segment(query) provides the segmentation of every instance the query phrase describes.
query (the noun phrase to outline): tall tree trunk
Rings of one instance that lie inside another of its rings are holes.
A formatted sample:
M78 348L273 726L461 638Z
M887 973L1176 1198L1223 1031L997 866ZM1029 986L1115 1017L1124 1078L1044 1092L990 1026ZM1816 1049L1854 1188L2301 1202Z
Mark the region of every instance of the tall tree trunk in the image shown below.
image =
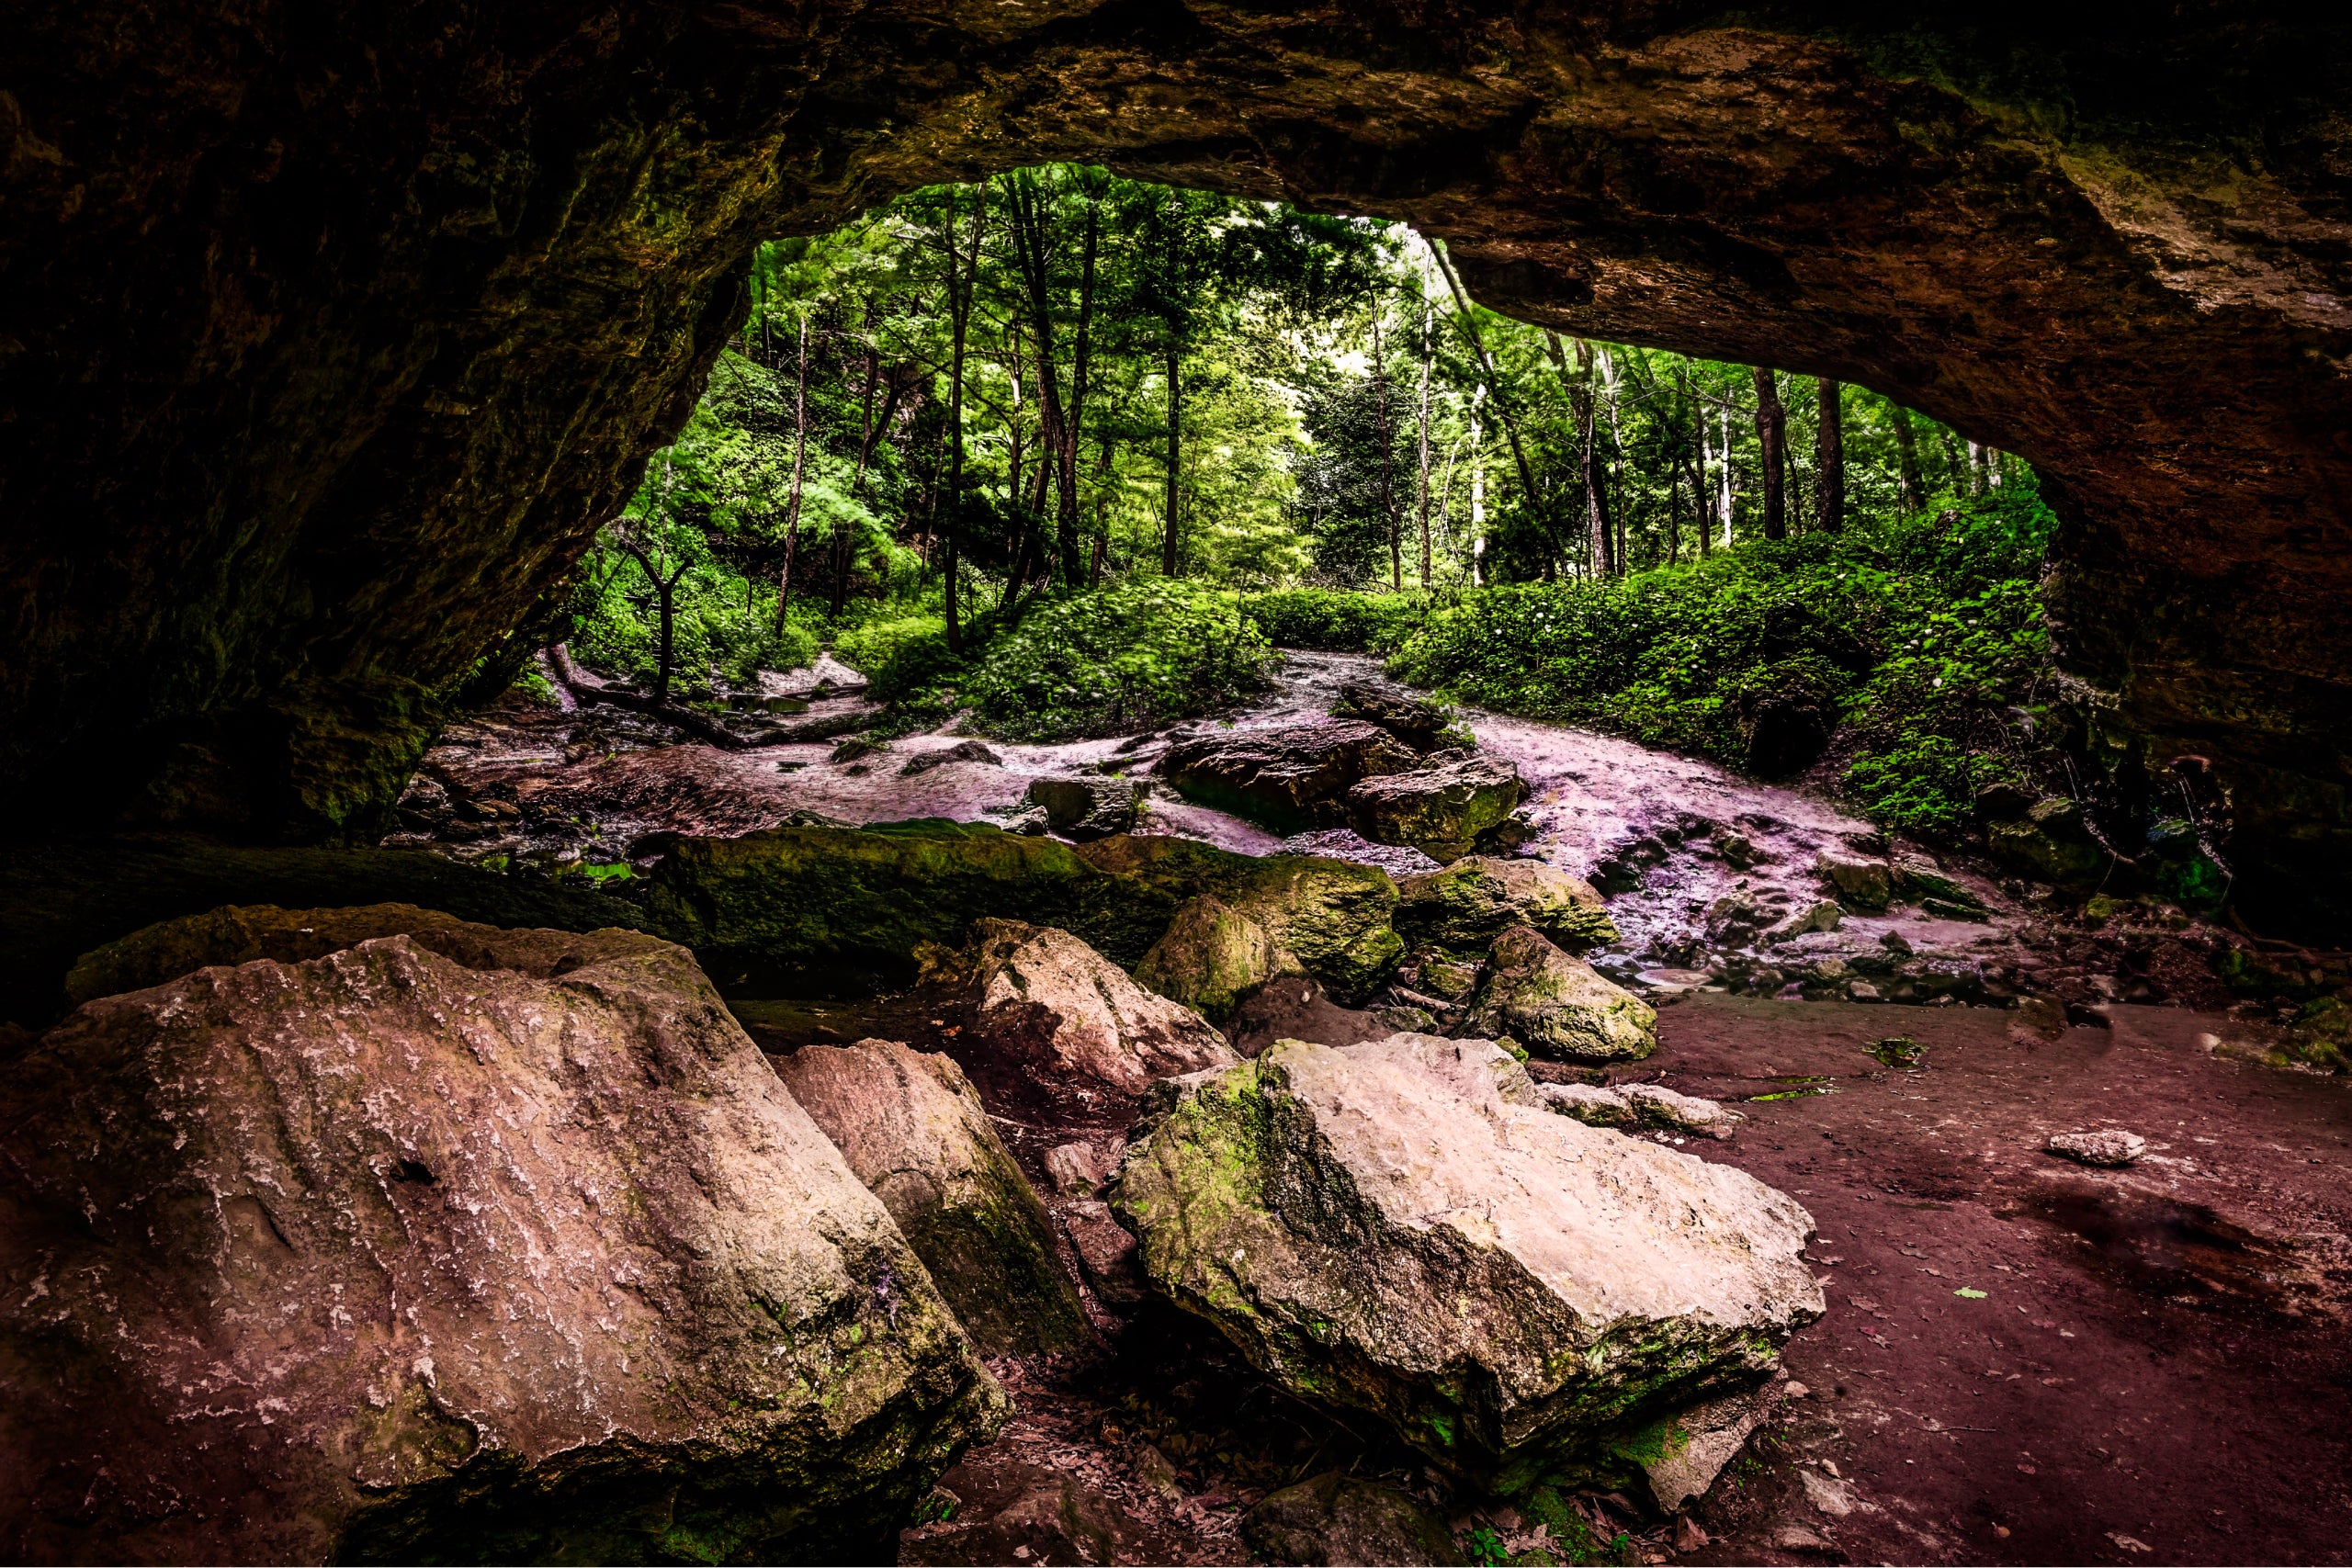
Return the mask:
M1707 409L1698 397L1687 360L1681 368L1681 378L1693 412L1697 441L1697 471L1695 499L1699 534L1699 556L1702 560L1712 553L1716 517L1707 414Z
M1845 476L1842 437L1842 389L1838 382L1823 377L1816 381L1818 405L1817 426L1816 525L1824 531L1836 532L1842 528L1845 490Z
M808 318L804 312L798 322L798 357L795 401L795 446L783 545L783 562L780 570L775 626L779 636L785 631L803 503L808 426L807 411L808 367Z
M1778 393L1774 371L1758 366L1751 370L1758 405L1754 417L1759 443L1764 500L1763 533L1767 540L1781 540L1787 536L1784 495L1783 446L1785 437L1785 415Z
M1063 504L1057 510L1057 550L1062 581L1075 583L1079 573L1075 479L1057 375L1055 326L1052 307L1052 256L1050 200L1033 175L1020 171L1008 178L1008 221L1023 285L1034 346L1039 399L1039 464L1034 510L1043 513L1050 482L1057 478Z
M1393 495L1393 442L1386 399L1386 378L1382 330L1382 310L1375 299L1372 326L1373 372L1377 434L1381 444L1380 500L1387 535L1392 569L1392 592L1401 591L1402 567L1401 542L1401 522Z
M1889 402L1897 447L1899 478L1903 500L1906 510L1916 512L1926 507L1927 498L1917 453L1916 437L1908 410L1900 404Z
M1728 549L1733 542L1733 523L1736 508L1735 482L1730 413L1726 406L1720 413L1720 507L1723 524L1722 545Z
M1165 350L1165 375L1167 383L1165 531L1163 548L1163 574L1171 579L1179 576L1181 415L1181 349L1171 334Z
M963 476L965 451L964 402L968 328L984 233L987 186L983 183L977 187L972 232L972 251L967 265L957 252L957 199L951 196L945 238L952 337L948 505L943 556L944 629L949 652L960 656L964 644L959 599L960 537L964 502Z
M1431 583L1431 550L1430 468L1430 436L1431 353L1431 310L1425 297L1420 329L1420 368L1418 430L1418 506L1419 531L1419 585L1426 593Z
M1060 526L1066 542L1065 570L1073 586L1079 581L1079 547L1080 506L1078 491L1079 453L1082 436L1082 421L1090 387L1091 346L1091 316L1095 295L1100 230L1100 204L1090 197L1082 232L1079 310L1071 357L1071 392L1062 424L1062 452L1058 468ZM1090 581L1099 580L1099 549L1094 568L1088 574Z
M1989 473L1990 468L1990 452L1988 446L1971 441L1968 446L1974 472L1970 493L1980 498L1989 493L1991 487Z

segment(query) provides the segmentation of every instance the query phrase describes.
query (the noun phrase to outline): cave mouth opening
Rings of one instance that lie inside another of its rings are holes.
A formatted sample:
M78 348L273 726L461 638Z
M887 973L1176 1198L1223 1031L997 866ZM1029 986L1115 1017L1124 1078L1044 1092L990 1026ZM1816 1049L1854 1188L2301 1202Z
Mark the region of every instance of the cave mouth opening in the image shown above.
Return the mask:
M1468 700L1611 727L1783 778L1818 763L1849 709L1890 705L1864 690L1883 666L1923 656L1952 666L1902 677L1920 689L2015 683L2046 651L2033 584L2053 525L2031 467L1860 386L1561 333L1476 305L1451 254L1413 228L1053 164L897 197L832 231L761 245L744 284L742 312L690 417L582 560L562 660L653 699L774 708L776 675L830 650L911 711L973 706L981 734L1068 739L1188 717L1248 677L1248 657L1210 630L1220 594L1266 642L1387 654ZM1996 774L2023 790L2044 738L1980 694L1967 712L1886 714L1879 754L1927 739L1963 751L1901 825L1949 830ZM1041 604L1110 674L1014 635Z

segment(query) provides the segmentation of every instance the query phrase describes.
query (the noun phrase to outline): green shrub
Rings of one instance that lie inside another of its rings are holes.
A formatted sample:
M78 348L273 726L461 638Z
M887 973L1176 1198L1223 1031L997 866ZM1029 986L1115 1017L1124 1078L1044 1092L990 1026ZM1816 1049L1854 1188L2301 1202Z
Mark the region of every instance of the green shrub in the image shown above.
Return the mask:
M1267 688L1278 657L1256 625L1240 614L1233 595L1158 578L1048 600L1029 609L1016 627L996 636L958 680L959 700L978 710L978 728L1008 739L1044 741L1125 733L1209 712Z
M775 627L774 592L716 565L691 569L675 592L673 640L674 695L707 694L714 673L741 687L754 683L758 669L790 669L811 661L818 647L813 634L798 622ZM596 671L649 685L654 680L660 618L642 574L632 565L606 573L600 586L593 588L568 642L572 657Z
M1768 701L1819 704L1847 722L1854 753L1843 782L1871 817L1904 831L1950 838L1968 827L1976 788L2020 769L2016 756L2036 743L2014 709L2031 710L2050 654L2036 579L2053 520L2029 489L2016 489L1948 512L1772 544L1752 543L1699 563L1606 580L1523 584L1466 592L1430 615L1389 660L1392 674L1477 706L1600 728L1741 766L1748 762L1753 715Z
M834 656L873 681L906 646L921 641L935 642L944 651L944 624L941 614L920 611L886 616L876 615L836 633L833 642Z
M1432 600L1420 593L1367 593L1312 588L1295 588L1244 595L1240 608L1274 647L1333 651L1388 653L1396 649L1427 616Z

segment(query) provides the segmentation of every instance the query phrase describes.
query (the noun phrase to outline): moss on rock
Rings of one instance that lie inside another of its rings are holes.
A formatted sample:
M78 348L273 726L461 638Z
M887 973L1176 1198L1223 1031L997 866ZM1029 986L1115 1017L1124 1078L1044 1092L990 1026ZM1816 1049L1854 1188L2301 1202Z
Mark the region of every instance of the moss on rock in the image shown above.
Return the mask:
M1529 925L1571 953L1618 941L1618 934L1600 894L1588 883L1543 862L1473 854L1439 871L1408 877L1398 883L1399 900L1395 918L1396 928L1410 942L1424 942L1458 952L1482 950L1512 926Z
M1215 1021L1230 1017L1246 998L1275 975L1283 960L1263 926L1211 895L1204 894L1181 906L1170 926L1137 966L1134 976L1140 984Z
M1478 1034L1511 1036L1539 1054L1589 1061L1637 1060L1656 1050L1656 1010L1531 928L1520 926L1498 940L1472 1001L1468 1027Z

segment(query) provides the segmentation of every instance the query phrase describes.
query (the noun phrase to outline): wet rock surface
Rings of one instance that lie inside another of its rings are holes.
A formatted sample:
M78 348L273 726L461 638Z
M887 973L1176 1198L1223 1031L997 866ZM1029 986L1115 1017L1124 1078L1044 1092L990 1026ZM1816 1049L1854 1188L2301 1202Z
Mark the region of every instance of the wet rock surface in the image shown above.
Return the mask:
M1145 1267L1158 1288L1222 1327L1262 1370L1296 1392L1376 1415L1442 1468L1516 1489L1574 1460L1610 1426L1769 1372L1774 1345L1822 1310L1819 1291L1796 1258L1812 1224L1795 1201L1729 1172L1532 1108L1532 1085L1494 1045L1407 1035L1342 1049L1285 1041L1250 1063L1170 1085L1162 1116L1134 1147L1117 1190L1116 1207L1140 1235ZM1467 1367L1484 1393L1462 1393Z
M630 932L461 930L475 950L461 961L425 945L442 927L289 963L266 959L87 1003L13 1064L0 1092L11 1181L0 1205L1 1442L8 1450L0 1518L13 1556L246 1560L830 1555L870 1552L964 1443L1001 1424L1003 1399L886 1212L773 1075L684 950Z
M1498 938L1469 1005L1468 1028L1491 1038L1508 1035L1539 1055L1587 1061L1635 1060L1655 1049L1655 1010L1531 929L1521 926Z

